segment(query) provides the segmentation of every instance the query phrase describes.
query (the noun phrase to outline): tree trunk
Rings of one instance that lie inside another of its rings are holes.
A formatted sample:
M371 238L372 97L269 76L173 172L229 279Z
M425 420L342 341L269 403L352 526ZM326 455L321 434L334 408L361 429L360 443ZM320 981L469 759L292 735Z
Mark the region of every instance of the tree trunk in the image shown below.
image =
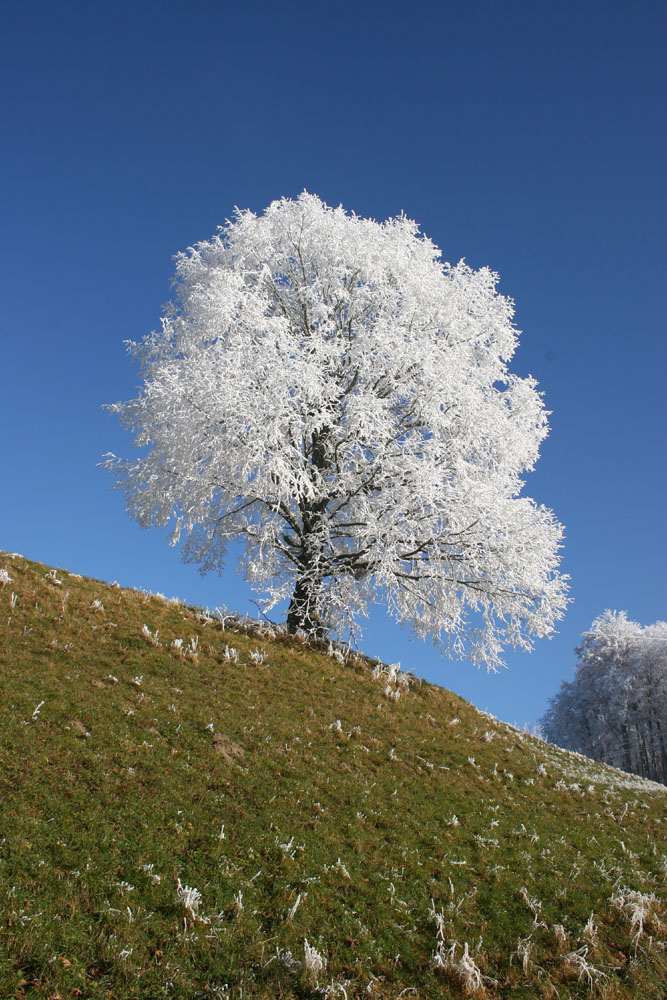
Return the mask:
M312 638L323 638L326 631L320 619L319 594L316 582L306 573L298 578L290 603L287 616L287 631L291 634L302 631Z
M323 555L324 551L324 528L328 498L320 496L316 501L303 499L299 504L302 524L300 549L298 554L299 572L289 607L286 624L288 633L293 634L300 630L312 638L324 638L328 631L321 619L321 599L323 579L325 575ZM329 428L325 428L312 436L310 457L315 483L319 486L330 465Z
M621 724L621 741L620 741L623 763L619 766L628 773L633 773L633 764L631 750L631 743L627 725L624 720Z
M319 504L316 509L304 505L302 509L303 532L298 557L299 571L287 615L287 630L291 635L302 629L311 638L323 638L326 632L321 619L321 599L324 574L323 563L323 505Z

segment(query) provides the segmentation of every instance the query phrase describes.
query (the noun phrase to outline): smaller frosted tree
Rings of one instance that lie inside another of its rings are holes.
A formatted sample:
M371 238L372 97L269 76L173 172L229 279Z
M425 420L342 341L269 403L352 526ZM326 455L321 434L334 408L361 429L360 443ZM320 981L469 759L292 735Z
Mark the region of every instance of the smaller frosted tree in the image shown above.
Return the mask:
M381 224L327 206L306 192L297 199L274 202L261 216L242 211L214 237L177 256L177 299L164 318L161 330L130 349L142 366L145 382L139 399L111 406L149 453L136 461L108 460L127 498L128 511L144 526L174 521L173 542L185 531L184 557L206 570L222 570L227 542L240 539L246 546L241 568L270 608L288 601L287 625L290 632L354 634L369 602L383 602L397 620L461 655L495 666L503 644L530 649L533 637L548 635L564 611L566 583L557 571L562 529L549 510L520 495L524 472L532 468L549 426L535 380L512 375L507 368L517 344L512 302L497 292L494 272L440 263L440 251L403 215Z
M552 742L628 771L667 784L667 623L661 622L645 627L628 620L626 612L607 612L595 620L576 651L579 658L574 680L562 684L541 721L545 737Z

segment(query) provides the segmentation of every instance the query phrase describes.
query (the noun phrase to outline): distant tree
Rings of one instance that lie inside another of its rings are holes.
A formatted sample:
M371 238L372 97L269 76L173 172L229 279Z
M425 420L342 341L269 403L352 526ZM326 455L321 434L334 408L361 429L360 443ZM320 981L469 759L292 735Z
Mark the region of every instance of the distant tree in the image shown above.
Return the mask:
M541 721L543 732L549 741L625 770L667 784L667 623L661 622L645 627L628 620L626 612L607 612L595 620L576 651L579 658L574 680L562 684Z
M246 543L241 568L270 608L288 600L287 629L320 637L333 628L339 635L354 634L369 601L385 603L396 620L481 663L498 664L503 643L526 649L534 636L548 636L565 608L566 581L557 572L562 529L549 510L518 494L548 431L546 414L534 380L510 374L507 365L517 345L512 302L496 292L497 274L439 262L440 251L403 215L380 224L328 207L307 192L297 199L275 201L261 216L241 211L212 238L176 256L177 299L164 316L161 330L129 348L142 365L145 383L138 399L110 406L150 452L138 460L107 459L127 497L128 512L144 526L175 520L173 543L185 532L184 559L221 572L227 543L237 538Z

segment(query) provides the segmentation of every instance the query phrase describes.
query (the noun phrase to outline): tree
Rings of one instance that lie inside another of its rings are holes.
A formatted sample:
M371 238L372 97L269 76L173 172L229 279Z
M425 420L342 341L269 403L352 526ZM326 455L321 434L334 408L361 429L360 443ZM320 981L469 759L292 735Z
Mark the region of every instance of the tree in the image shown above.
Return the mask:
M563 682L541 721L545 737L552 742L628 771L667 784L667 623L661 622L645 627L628 620L626 612L607 612L595 620L576 651L579 658L573 682Z
M198 563L203 572L222 569L227 542L238 538L246 543L241 568L266 601L266 611L288 600L287 625L289 632L355 634L369 601L384 602L395 619L461 655L495 666L504 643L529 649L534 636L548 635L564 611L566 583L557 570L562 529L549 510L520 495L523 471L532 468L547 430L547 416L534 380L510 374L507 365L517 345L512 302L498 293L493 271L440 263L440 251L403 215L380 224L331 208L305 191L298 199L274 201L262 215L239 211L217 234L176 257L177 300L168 308L160 330L129 348L141 364L145 381L139 398L110 406L150 451L135 461L107 457L134 517L144 526L174 521L173 543L185 532L184 559Z

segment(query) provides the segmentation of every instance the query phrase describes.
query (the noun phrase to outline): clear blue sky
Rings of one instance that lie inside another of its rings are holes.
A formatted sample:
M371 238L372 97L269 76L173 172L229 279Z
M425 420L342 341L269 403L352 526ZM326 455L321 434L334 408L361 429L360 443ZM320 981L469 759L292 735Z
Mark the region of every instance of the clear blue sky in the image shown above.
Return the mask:
M139 376L122 347L158 326L162 304L169 298L173 253L211 235L237 205L260 211L273 199L306 189L362 215L383 219L404 209L441 248L446 259L499 270L502 291L515 298L522 340L512 368L537 377L551 412L552 431L525 492L553 508L567 529L563 568L572 575L572 604L558 635L528 655L508 655L509 670L492 677L414 643L377 613L368 626L363 648L438 682L512 723L533 723L574 665L573 649L582 631L608 606L646 624L666 617L665 324L665 6L657 2L423 2L255 3L30 1L5 8L0 53L2 82L3 210L0 547L91 576L175 594L197 603L249 609L246 589L235 573L203 579L167 545L161 532L141 532L125 517L122 499L97 465L105 451L130 454L130 438L99 406L135 395Z

